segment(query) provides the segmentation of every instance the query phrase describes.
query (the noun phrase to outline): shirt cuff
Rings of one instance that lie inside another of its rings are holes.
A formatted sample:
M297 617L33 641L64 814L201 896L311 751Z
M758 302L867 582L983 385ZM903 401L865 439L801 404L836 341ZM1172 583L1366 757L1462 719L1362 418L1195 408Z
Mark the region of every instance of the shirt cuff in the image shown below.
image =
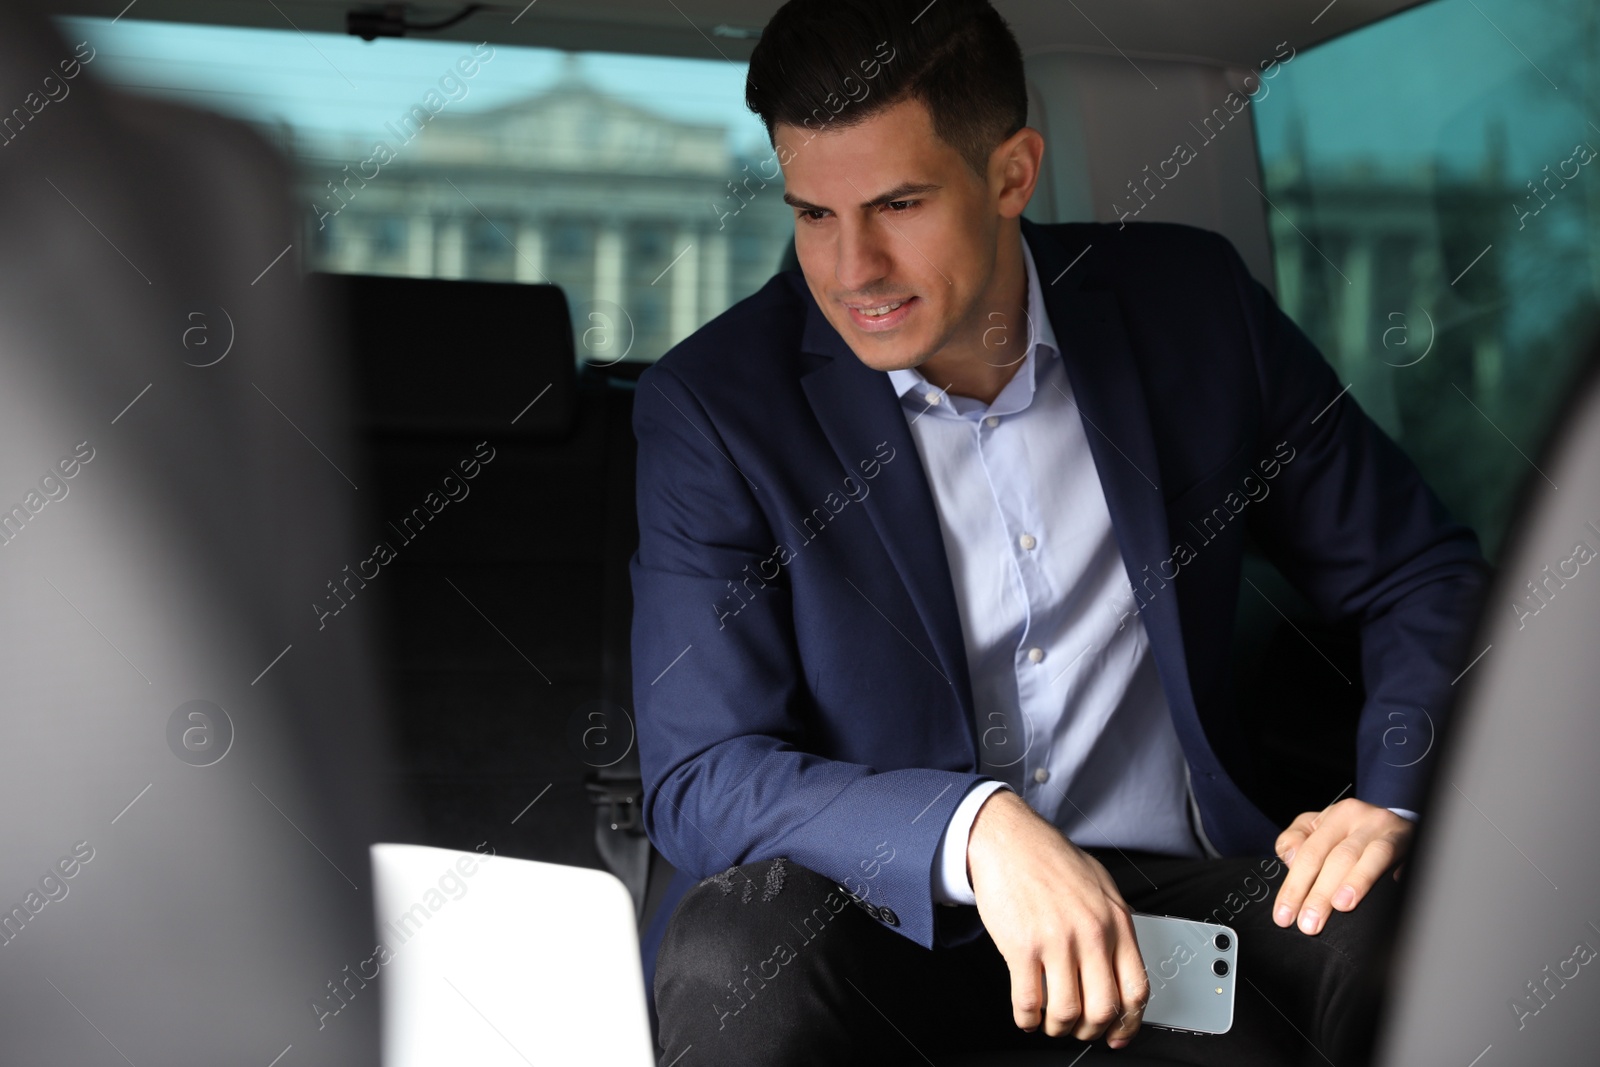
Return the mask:
M1005 782L989 780L980 782L971 788L955 810L935 852L932 868L932 898L936 904L954 904L975 905L976 901L967 873L967 844L973 822L984 801L997 790L1011 788Z
M1417 822L1419 817L1417 812L1407 809L1393 807L1387 808L1396 814L1413 822Z

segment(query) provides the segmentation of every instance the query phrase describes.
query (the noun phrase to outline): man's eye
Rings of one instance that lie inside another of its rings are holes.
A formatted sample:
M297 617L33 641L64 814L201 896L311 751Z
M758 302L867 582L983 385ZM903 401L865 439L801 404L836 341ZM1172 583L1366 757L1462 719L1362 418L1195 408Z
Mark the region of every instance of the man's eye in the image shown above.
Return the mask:
M821 210L804 210L798 213L801 219L812 223L819 222L827 213Z
M900 200L896 201L888 202L885 206L896 213L900 213L914 206L919 201L913 200Z

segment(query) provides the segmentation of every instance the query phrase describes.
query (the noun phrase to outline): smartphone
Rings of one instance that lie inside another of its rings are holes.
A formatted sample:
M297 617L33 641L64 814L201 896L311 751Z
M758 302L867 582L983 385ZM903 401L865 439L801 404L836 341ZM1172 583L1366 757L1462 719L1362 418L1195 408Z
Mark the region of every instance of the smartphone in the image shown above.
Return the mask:
M1211 923L1135 912L1132 918L1150 986L1150 996L1141 1024L1193 1034L1222 1034L1232 1028L1238 937L1232 928Z

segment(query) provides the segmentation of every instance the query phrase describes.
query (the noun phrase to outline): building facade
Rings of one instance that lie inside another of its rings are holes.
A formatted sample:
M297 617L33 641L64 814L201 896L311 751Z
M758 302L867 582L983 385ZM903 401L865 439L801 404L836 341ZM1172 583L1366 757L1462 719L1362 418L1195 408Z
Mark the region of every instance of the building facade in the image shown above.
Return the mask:
M341 272L560 284L567 296L580 358L603 364L618 359L653 360L731 304L760 288L776 271L793 227L774 160L743 158L730 151L727 127L674 120L612 96L585 79L572 56L550 90L483 113L429 115L419 107L412 118L387 123L376 139L297 144L301 198L307 205L309 268Z

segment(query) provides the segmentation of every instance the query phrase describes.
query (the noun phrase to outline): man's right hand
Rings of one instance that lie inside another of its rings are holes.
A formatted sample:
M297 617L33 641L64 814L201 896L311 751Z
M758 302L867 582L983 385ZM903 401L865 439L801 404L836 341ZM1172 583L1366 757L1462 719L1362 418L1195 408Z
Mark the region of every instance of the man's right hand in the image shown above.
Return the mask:
M1150 989L1128 907L1106 869L1030 808L1016 793L1004 789L995 791L981 806L968 836L968 872L982 922L1009 967L1014 1018L1018 1027L1032 1032L1043 1023L1045 1034L1092 1041L1104 1035L1112 1048L1124 1046L1138 1030Z

